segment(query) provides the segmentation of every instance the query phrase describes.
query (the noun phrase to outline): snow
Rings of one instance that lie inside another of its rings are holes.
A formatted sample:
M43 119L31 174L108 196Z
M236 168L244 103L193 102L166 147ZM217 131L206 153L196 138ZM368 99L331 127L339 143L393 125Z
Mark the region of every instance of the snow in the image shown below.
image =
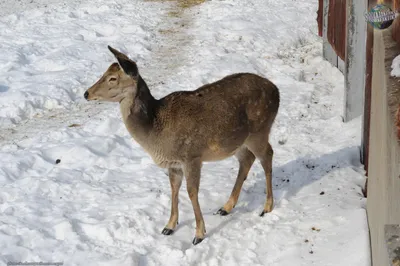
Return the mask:
M317 36L316 1L299 0L265 1L261 0L223 1L209 1L173 15L177 9L172 2L113 0L76 0L72 1L42 0L15 6L0 19L0 45L3 49L0 60L0 266L12 261L62 261L66 265L350 265L370 265L369 241L364 198L361 191L365 178L359 155L361 119L344 124L341 117L344 91L342 74L322 58L322 42ZM259 217L265 198L265 177L258 161L253 167L244 185L237 205L231 214L225 217L212 215L227 201L239 167L234 158L203 165L199 198L207 229L206 239L196 247L191 244L195 228L194 214L183 183L179 199L180 221L177 231L171 237L159 234L170 217L170 186L165 171L154 165L150 158L129 135L122 122L117 104L101 104L83 101L82 93L96 81L114 59L106 45L120 49L136 60L142 75L157 98L176 90L191 90L235 72L254 72L269 78L280 88L282 104L270 137L274 152L273 178L275 209L263 218Z
M396 77L400 77L400 55L395 58L394 59L392 63L392 70L391 75Z
M152 36L152 32L146 29L154 26L160 18L147 18L146 14L136 11L143 3L132 4L122 8L124 2L107 3L100 1L94 3L81 4L79 8L69 7L65 5L48 7L48 9L35 9L3 17L0 21L0 30L2 34L0 46L8 51L0 55L1 72L0 77L0 125L8 126L42 113L43 110L62 108L66 109L83 93L88 82L93 80L95 74L100 72L112 57L108 54L98 55L104 50L105 44L112 44L121 43L126 50L137 52L135 59L139 61L145 56L151 53L148 41ZM160 8L153 7L150 11L160 13Z

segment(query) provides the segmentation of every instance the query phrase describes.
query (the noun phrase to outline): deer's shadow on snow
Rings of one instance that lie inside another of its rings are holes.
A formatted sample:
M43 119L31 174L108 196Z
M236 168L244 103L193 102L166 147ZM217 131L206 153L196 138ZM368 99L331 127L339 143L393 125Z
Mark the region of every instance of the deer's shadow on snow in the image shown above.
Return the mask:
M289 162L280 166L273 167L273 188L275 205L274 209L280 208L280 202L283 198L288 200L293 197L303 188L322 179L325 175L343 168L351 168L358 172L362 165L360 161L360 151L358 146L344 148L331 153L324 154L320 157L314 158L310 156L305 156ZM241 192L237 207L233 209L229 215L215 227L208 228L207 235L211 236L233 221L229 216L237 214L242 214L251 215L255 212L261 212L266 198L265 189L265 178L264 173L261 169L256 176L249 175L248 179L255 178L258 180L250 187L244 185ZM214 215L219 206L215 206L215 211L203 213L205 220L209 217ZM188 224L193 223L194 219L184 220L182 224ZM246 204L241 206L241 202Z
M1 85L0 83L0 93L5 92L7 92L9 89L9 87L4 85Z
M280 206L276 201L277 198L286 199L288 200L296 195L298 191L307 186L322 179L326 175L344 168L352 168L354 171L359 172L362 165L360 161L360 150L358 146L354 146L341 149L333 152L324 154L316 158L309 155L305 156L289 162L281 166L273 167L272 177L273 181L273 192L278 191L285 195L277 196L274 192L275 204L275 208ZM246 191L243 195L242 200L251 201L253 195L258 195L263 197L259 203L256 199L256 204L263 206L263 200L265 200L265 179L263 171L259 171L256 176L257 180L254 185L246 189Z

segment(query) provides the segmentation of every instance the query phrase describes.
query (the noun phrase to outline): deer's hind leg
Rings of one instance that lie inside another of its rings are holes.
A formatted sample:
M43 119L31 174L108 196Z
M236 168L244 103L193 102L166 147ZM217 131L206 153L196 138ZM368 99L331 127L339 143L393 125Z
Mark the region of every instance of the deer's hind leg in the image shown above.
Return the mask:
M239 161L239 170L235 184L232 191L229 199L222 208L218 210L217 214L224 216L230 213L235 206L238 200L241 190L243 184L246 179L250 169L255 160L255 157L253 153L245 147L243 147L235 155Z
M264 205L264 208L260 216L262 216L266 213L272 212L274 203L273 199L272 182L272 167L273 151L272 147L268 142L267 148L263 156L260 156L260 158L261 164L264 170L266 178L266 182L267 194L266 201Z
M255 138L249 143L248 147L260 161L262 166L265 173L266 181L266 188L267 192L266 201L264 205L264 208L260 216L263 216L264 214L272 211L274 202L273 200L272 181L272 167L273 151L272 147L268 141L268 134L266 138L261 136Z

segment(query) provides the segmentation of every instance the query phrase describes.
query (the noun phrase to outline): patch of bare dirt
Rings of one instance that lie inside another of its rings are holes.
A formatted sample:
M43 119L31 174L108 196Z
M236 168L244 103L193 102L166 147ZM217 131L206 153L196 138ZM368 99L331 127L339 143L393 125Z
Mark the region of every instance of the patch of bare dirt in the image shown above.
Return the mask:
M164 2L176 2L178 7L183 8L189 8L194 6L197 5L204 3L207 0L145 0L147 1Z

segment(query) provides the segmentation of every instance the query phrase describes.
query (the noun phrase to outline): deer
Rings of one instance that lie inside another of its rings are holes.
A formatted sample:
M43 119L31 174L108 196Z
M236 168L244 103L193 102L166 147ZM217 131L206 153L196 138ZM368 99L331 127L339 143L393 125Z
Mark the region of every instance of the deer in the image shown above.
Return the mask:
M204 240L206 229L198 197L201 173L203 162L215 162L234 156L238 159L239 169L236 180L228 201L215 213L224 216L229 214L238 202L242 186L256 158L259 160L264 171L266 180L266 200L260 216L273 211L272 170L273 149L269 142L270 132L279 108L280 100L279 89L269 80L254 73L240 73L232 74L212 83L206 84L193 91L175 91L158 100L154 98L146 83L139 73L137 64L126 55L108 45L108 48L118 61L112 63L96 83L86 90L83 96L88 101L106 101L119 103L122 119L131 136L152 159L157 166L168 170L171 192L171 208L169 221L161 232L165 236L173 234L178 224L178 197L183 178L185 178L188 196L192 204L196 225L195 236L191 244L196 245Z

